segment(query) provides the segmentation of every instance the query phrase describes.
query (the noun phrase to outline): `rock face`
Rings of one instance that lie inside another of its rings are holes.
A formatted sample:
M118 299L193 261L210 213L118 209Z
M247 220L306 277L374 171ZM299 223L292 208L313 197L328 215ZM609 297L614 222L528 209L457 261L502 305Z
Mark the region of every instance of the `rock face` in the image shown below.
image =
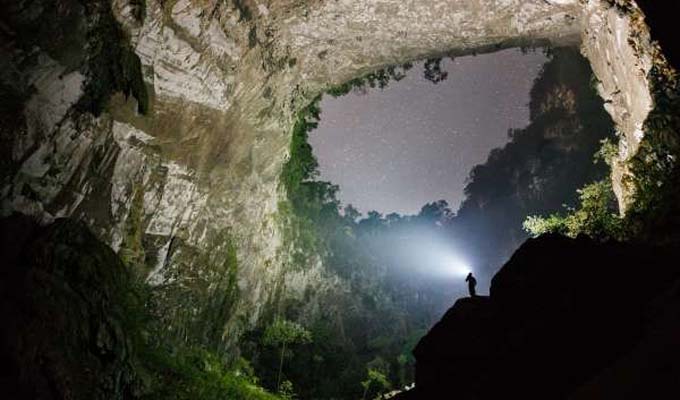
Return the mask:
M67 220L60 220L45 228L40 228L31 218L15 216L0 220L0 253L3 257L0 272L0 311L3 327L0 333L0 396L7 399L129 399L134 390L134 376L132 362L132 342L126 322L125 309L131 277L122 262L110 248L96 239L83 224Z
M677 358L680 353L680 275L676 265L678 248L654 248L625 244L595 242L585 238L572 239L556 236L546 236L526 242L493 279L490 296L460 299L418 344L414 351L416 358L416 390L404 395L404 398L449 398L472 399L511 398L654 398L680 393Z
M168 324L181 335L211 302L216 276L224 276L236 252L238 261L232 313L218 323L224 340L230 342L285 296L301 298L311 284L321 293L338 286L319 262L291 269L290 245L282 240L278 205L285 197L278 180L286 157L295 113L326 88L384 66L432 56L467 54L513 46L546 43L580 46L600 80L599 89L620 132L620 159L631 157L643 136L642 124L653 105L648 74L653 65L666 65L633 1L585 0L491 0L233 1L146 0L82 1L23 0L6 6L1 18L6 45L0 47L1 95L12 100L0 108L2 150L1 214L21 211L47 222L65 216L79 218L159 289L159 297L168 304ZM627 170L621 163L612 175L621 205L627 205L632 189L624 185Z

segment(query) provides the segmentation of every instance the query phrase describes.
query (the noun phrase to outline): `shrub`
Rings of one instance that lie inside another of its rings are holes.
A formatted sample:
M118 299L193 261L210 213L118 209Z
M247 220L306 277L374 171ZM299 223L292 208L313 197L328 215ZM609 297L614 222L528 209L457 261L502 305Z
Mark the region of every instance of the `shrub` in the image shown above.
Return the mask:
M567 215L553 214L546 217L536 216L530 216L524 221L523 226L526 231L533 236L537 236L547 233L558 233L573 237L584 234L593 238L604 239L614 238L619 239L623 237L623 227L622 220L615 210L615 198L609 180L602 180L588 185L578 191L580 204L577 208L568 210Z
M279 400L278 396L269 393L257 385L257 380L252 374L252 370L247 362L240 360L237 367L227 368L225 363L215 355L204 350L193 348L176 349L172 352L165 352L159 349L151 353L152 357L147 360L154 371L150 386L141 398L150 400L157 399L195 400L193 399L210 400L236 399L245 400Z

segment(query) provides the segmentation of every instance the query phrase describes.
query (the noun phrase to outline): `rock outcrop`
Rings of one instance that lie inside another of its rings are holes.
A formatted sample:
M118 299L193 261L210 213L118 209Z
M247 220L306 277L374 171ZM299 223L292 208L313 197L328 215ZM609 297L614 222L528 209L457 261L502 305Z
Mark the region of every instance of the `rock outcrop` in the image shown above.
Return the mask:
M168 304L167 324L181 335L210 305L215 277L227 274L236 251L238 262L232 312L216 323L222 339L232 346L240 331L252 326L284 297L301 298L312 285L316 294L343 289L318 261L292 268L291 244L283 241L279 204L286 199L278 179L287 156L295 114L326 88L384 66L427 57L468 54L515 46L547 43L580 46L600 81L598 88L620 132L620 160L632 157L644 135L643 122L654 104L650 89L650 69L668 67L659 49L652 43L641 12L631 0L393 0L331 1L245 0L233 1L147 0L79 1L24 0L3 5L0 56L0 95L10 100L0 107L1 167L0 214L23 212L47 222L66 216L80 219L155 286L160 300ZM624 210L634 189L626 185L629 172L624 164L617 164L612 179ZM305 299L313 310L315 299Z
M570 239L558 236L545 236L525 243L493 279L490 296L460 299L418 344L414 351L416 359L416 390L402 394L403 398L433 399L444 398L471 399L516 398L607 398L630 399L669 397L680 393L678 357L680 352L680 272L677 268L678 249L616 243L601 243L585 238Z
M131 334L131 316L128 312L133 299L130 290L132 281L130 273L113 251L94 236L84 224L67 220L59 220L47 227L41 228L30 218L23 216L14 216L0 220L0 253L2 260L0 271L0 314L2 321L0 332L0 397L7 399L130 399L137 385L133 363L133 338Z

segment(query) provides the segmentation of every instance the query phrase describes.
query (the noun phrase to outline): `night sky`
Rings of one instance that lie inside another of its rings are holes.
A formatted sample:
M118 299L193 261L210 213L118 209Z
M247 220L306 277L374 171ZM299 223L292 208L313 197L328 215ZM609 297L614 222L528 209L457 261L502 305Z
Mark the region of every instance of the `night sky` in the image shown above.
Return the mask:
M508 140L507 129L524 127L528 122L529 91L546 58L541 51L522 54L517 48L491 54L448 59L441 64L448 72L448 79L435 85L423 78L423 64L416 64L400 82L391 82L385 90L369 89L367 93L353 93L337 98L325 95L321 103L321 121L317 130L310 133L310 141L320 165L321 180L328 180L340 186L339 198L345 204L351 203L362 212L376 210L385 213L415 214L428 202L445 198L455 211L464 197L463 188L472 167L485 161L491 149L503 146Z

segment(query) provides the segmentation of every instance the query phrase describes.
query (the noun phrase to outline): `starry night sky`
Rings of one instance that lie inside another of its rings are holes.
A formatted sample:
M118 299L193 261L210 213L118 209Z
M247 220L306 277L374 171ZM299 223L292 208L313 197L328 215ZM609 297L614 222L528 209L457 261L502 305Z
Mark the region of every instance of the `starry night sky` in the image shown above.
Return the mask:
M445 59L441 64L448 72L448 79L435 85L423 78L423 64L416 64L400 82L391 82L385 90L369 89L367 93L352 93L336 99L326 94L321 103L321 120L318 129L310 133L309 141L319 162L321 179L340 185L339 199L345 204L351 203L362 212L376 210L385 213L415 214L428 202L445 198L455 211L464 197L463 188L472 167L485 161L491 149L503 146L508 140L507 129L524 127L529 122L529 92L533 82L547 58L540 51L523 54L516 48L491 54Z

